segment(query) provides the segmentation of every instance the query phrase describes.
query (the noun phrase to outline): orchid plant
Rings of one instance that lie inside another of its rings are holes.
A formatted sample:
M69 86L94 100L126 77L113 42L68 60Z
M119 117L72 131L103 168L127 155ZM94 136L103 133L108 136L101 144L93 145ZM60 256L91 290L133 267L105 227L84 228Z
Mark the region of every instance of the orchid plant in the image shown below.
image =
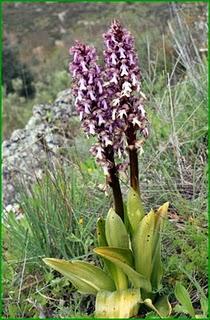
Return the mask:
M98 247L93 250L102 259L103 269L97 267L90 263L79 261L67 261L45 257L44 262L67 277L81 294L96 294L95 317L102 318L127 318L135 316L140 312L143 304L154 311L160 316L167 317L171 312L171 307L166 296L157 296L161 287L162 271L160 235L164 220L167 214L169 202L165 203L157 210L151 209L150 213L145 212L142 202L139 184L138 159L138 153L149 133L148 122L144 106L146 97L141 91L141 76L134 44L134 38L118 21L114 21L109 29L104 35L105 48L104 53L104 67L99 66L95 48L78 42L70 49L70 53L73 57L69 67L73 77L73 92L76 98L75 103L83 128L87 136L95 136L98 140L91 148L91 152L103 169L113 193L114 206L110 209L106 218L98 218L97 229ZM120 171L125 171L129 166L130 186L127 197L127 201L123 201L119 178Z

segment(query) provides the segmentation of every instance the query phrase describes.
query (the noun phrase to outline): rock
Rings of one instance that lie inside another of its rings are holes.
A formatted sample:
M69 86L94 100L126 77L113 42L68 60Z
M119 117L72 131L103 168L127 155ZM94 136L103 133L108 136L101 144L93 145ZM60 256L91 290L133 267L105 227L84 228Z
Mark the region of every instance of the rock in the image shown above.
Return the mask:
M20 129L17 130L15 130L12 134L10 139L11 141L12 142L17 142L17 141L25 138L25 135L24 130Z
M52 104L42 104L34 106L32 116L29 120L24 129L20 129L16 130L12 133L11 138L3 142L3 199L4 207L18 203L19 196L18 189L20 184L24 182L24 186L30 186L37 178L41 178L46 164L50 162L54 163L63 157L60 152L61 149L68 148L72 143L72 138L70 130L70 121L76 114L74 108L74 101L71 94L71 90L69 89L59 93L54 103Z

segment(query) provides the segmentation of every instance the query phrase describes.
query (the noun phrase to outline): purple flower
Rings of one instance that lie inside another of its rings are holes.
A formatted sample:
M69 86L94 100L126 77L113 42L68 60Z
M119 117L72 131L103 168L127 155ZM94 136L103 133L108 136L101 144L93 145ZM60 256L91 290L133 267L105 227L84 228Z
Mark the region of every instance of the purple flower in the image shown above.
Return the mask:
M140 90L140 81L141 77L140 70L138 66L138 59L134 45L134 40L131 34L124 28L121 25L118 21L114 21L108 31L104 34L105 46L104 54L105 68L104 67L105 74L105 78L108 84L106 89L110 89L113 91L110 95L111 101L110 105L112 108L112 115L111 115L113 123L115 123L115 127L119 127L122 136L127 136L133 130L135 135L138 130L146 137L148 134L148 129L143 130L147 124L146 115L141 97L137 98L137 94ZM122 156L126 151L126 147L125 143L126 139L121 140ZM117 64L113 65L113 64L109 57L115 57Z
M71 48L70 53L73 57L73 61L70 65L70 71L72 72L73 76L74 83L73 92L76 97L76 102L75 100L76 108L82 121L85 132L89 135L94 135L101 132L98 126L97 128L96 117L97 111L99 107L99 101L103 96L103 83L101 70L97 64L97 57L95 48L76 42L75 46Z
M103 77L103 73L97 63L97 58L95 48L76 42L75 46L71 48L70 53L73 57L73 61L70 65L70 71L72 72L74 84L73 87L73 92L76 98L75 102L77 111L80 117L84 130L87 135L96 135L98 139L99 143L94 146L91 150L92 154L95 156L97 161L105 168L105 165L110 168L110 164L104 155L107 153L107 148L113 144L114 136L114 131L110 122L111 112L109 108L109 92L104 85Z
M119 47L120 59L122 58L122 59L126 58L125 53L125 51L122 46Z
M73 60L69 67L72 74L74 83L73 87L73 91L76 98L75 104L86 135L97 135L98 142L91 148L91 152L102 166L106 173L112 168L112 164L109 158L111 154L123 159L127 155L128 137L131 132L133 132L134 137L138 131L142 133L144 137L148 137L148 132L146 114L144 108L144 102L142 96L136 95L140 90L140 81L141 77L140 70L138 66L138 58L134 46L134 40L132 36L118 21L114 21L109 29L104 35L105 48L104 53L104 69L100 68L97 62L98 58L94 47L88 46L78 42L70 50L70 54L73 55ZM123 167L124 159L123 161L118 167Z

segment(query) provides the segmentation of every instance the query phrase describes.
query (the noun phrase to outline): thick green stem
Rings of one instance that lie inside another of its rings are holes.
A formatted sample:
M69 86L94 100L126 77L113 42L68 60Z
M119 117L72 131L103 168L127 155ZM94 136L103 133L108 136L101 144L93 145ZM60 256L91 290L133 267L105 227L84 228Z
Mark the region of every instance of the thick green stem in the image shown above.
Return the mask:
M113 193L114 203L115 210L117 214L121 217L122 221L124 221L124 213L123 200L120 186L117 169L115 165L113 152L109 152L107 155L107 159L112 163L112 167L109 170L109 184L112 189Z

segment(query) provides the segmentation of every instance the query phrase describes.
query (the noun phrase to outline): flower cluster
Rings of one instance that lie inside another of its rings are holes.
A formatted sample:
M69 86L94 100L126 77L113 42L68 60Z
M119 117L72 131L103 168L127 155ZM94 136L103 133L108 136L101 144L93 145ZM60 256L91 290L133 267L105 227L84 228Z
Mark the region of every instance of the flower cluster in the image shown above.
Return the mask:
M138 59L134 49L134 40L130 33L120 25L120 23L115 21L104 35L105 43L105 47L104 55L105 65L103 71L97 64L98 59L95 48L76 42L75 46L70 49L70 54L73 55L73 60L70 66L74 81L73 90L76 100L76 108L80 116L84 130L89 135L97 135L98 143L91 148L91 152L102 166L106 175L113 166L113 156L116 155L120 158L125 157L127 151L128 141L128 136L131 129L134 133L139 129L146 138L148 134L148 130L146 126L147 121L143 104L143 97L134 94L140 91L140 71L138 65ZM123 163L119 163L119 168L122 168Z
M135 131L139 129L146 138L148 134L146 115L143 104L144 100L144 97L140 91L140 81L141 77L140 70L138 66L138 58L134 46L134 39L130 33L124 28L121 25L118 21L114 21L107 33L104 34L104 39L106 48L104 54L106 69L105 67L107 84L110 93L113 97L112 104L112 119L114 120L118 118L122 120L121 123L122 132L126 133L127 129L132 126ZM136 91L140 93L140 98L135 95Z
M91 153L95 156L97 160L102 166L106 175L113 164L107 159L107 153L109 152L110 146L113 146L113 138L114 130L112 126L112 121L110 117L111 112L108 103L108 94L107 90L103 85L103 73L97 63L97 57L95 48L76 42L75 46L70 49L70 54L73 55L73 60L70 64L70 71L72 72L74 83L73 88L73 92L76 97L76 108L80 116L84 130L88 136L91 135L97 135L98 141L91 149Z
M102 99L103 97L103 92L101 75L101 71L97 63L96 64L97 57L95 48L77 42L75 46L70 49L70 52L73 56L73 61L70 65L70 70L72 73L74 81L73 92L76 97L76 101L75 102L77 110L80 116L80 120L82 121L84 129L86 133L91 135L96 133L96 127L101 125L104 121L98 109L98 105L104 105L107 109L108 107L106 104L106 99Z

